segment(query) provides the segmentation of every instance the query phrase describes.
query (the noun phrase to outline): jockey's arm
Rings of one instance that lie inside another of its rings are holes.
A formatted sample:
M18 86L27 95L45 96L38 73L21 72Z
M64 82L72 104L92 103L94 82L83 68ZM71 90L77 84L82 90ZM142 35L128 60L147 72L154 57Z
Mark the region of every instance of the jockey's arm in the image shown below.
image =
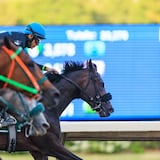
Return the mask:
M56 74L59 74L58 71L52 68L47 67L47 66L36 63L42 71L50 71Z

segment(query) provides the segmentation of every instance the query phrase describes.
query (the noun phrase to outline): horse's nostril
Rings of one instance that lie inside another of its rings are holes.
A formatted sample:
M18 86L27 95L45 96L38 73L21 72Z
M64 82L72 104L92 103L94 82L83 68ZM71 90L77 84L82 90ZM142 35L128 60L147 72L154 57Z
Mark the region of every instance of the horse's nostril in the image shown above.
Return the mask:
M60 97L60 91L58 90L54 91L52 93L53 98L59 99Z
M55 98L60 98L60 93L56 92L54 95Z
M48 123L43 123L42 125L45 129L49 129L50 127L49 123L47 124Z
M111 107L109 110L110 113L113 113L114 111L113 107L112 109Z

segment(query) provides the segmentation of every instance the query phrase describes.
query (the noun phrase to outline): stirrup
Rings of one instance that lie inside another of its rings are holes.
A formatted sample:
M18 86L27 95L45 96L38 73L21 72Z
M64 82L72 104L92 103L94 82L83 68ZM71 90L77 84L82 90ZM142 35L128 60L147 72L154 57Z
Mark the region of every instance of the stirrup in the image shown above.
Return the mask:
M2 119L0 122L0 128L6 127L9 126L14 125L18 122L17 121L14 117L9 116L11 117L9 117L6 119Z

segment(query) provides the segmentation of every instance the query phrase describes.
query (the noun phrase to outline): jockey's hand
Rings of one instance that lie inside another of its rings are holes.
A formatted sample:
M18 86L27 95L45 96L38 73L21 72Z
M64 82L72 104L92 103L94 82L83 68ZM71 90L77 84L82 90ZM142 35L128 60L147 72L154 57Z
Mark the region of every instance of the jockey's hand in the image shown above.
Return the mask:
M55 69L47 67L46 66L46 71L53 72L55 74L59 74L59 72Z

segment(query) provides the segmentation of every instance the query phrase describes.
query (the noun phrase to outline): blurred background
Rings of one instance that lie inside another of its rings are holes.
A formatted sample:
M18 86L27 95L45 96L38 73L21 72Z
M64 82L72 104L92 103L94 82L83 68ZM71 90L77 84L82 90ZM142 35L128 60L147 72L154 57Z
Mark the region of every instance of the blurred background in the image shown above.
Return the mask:
M49 40L41 44L43 49L43 47L50 42L54 44L58 41L61 41L57 38L61 35L65 34L66 28L68 26L74 30L82 29L93 30L98 33L102 26L110 31L119 29L127 31L132 38L125 42L105 42L107 45L107 71L102 73L103 78L108 82L107 87L113 94L114 100L112 101L117 110L117 111L111 120L118 119L118 117L126 119L125 114L132 112L135 115L130 109L136 106L139 108L135 102L137 99L137 89L133 95L122 101L120 94L124 93L122 96L134 91L128 87L125 91L123 88L117 88L121 83L127 85L125 81L119 81L117 85L117 78L114 74L121 76L122 70L125 78L131 72L136 65L143 66L143 71L137 71L140 68L136 67L136 73L138 72L138 76L143 74L145 68L147 71L147 77L153 76L157 80L152 82L155 84L149 88L149 94L146 94L145 87L151 85L149 80L143 84L143 80L140 79L142 84L145 86L138 90L139 96L143 97L143 93L145 93L145 99L140 99L138 104L142 104L144 108L142 108L140 114L134 109L136 113L136 117L132 115L128 118L136 119L140 117L146 118L146 114L152 120L160 118L159 99L160 92L159 73L160 68L159 63L160 58L159 55L160 44L159 46L160 26L160 0L105 0L33 0L0 0L0 30L13 29L23 30L25 25L31 22L36 21L46 26L49 35ZM94 142L88 141L82 142L76 141L78 142L66 142L66 147L72 151L86 158L83 159L99 159L108 160L106 159L116 160L120 159L129 160L135 159L140 160L159 160L160 154L160 143L152 141L119 141L105 141L101 142L93 141ZM105 57L90 55L89 56L99 63L102 59L105 61ZM14 155L1 152L0 155L3 159L4 156L7 160L12 156L12 160ZM61 60L61 63L66 60L70 59L70 57L64 56L62 60L61 57L57 57L56 62ZM15 155L16 160L18 156L29 156L28 153L21 153ZM152 58L151 69L149 73L150 68L146 68L147 63ZM150 103L154 104L156 108L150 116L152 106L149 105ZM142 57L134 57L135 51L138 53L142 52ZM135 81L132 76L128 83L129 87ZM42 61L41 57L35 57L36 61L47 63L46 61ZM127 52L131 55L124 61L121 59L125 57ZM74 59L77 60L76 57L82 54L77 51ZM126 110L121 108L121 103L126 105ZM81 48L79 41L74 43ZM147 51L148 57L144 60L145 54ZM88 57L82 56L80 60L86 59ZM129 65L125 65L128 59L130 63ZM150 44L148 49L144 44ZM67 114L62 119L68 119ZM62 26L62 30L58 30L56 29ZM157 95L150 97L150 93ZM116 51L118 54L113 55ZM147 110L143 109L147 106ZM125 47L125 54L123 51ZM144 62L142 65L142 58ZM134 46L135 43L138 46ZM115 51L114 49L118 47Z
M122 0L124 1L118 0L71 0L67 1L63 0L47 0L43 1L35 0L29 0L25 1L19 0L0 0L0 25L25 25L33 21L37 21L45 25L51 25L74 24L136 24L143 23L141 24L160 23L160 12L159 8L160 2L159 0Z

